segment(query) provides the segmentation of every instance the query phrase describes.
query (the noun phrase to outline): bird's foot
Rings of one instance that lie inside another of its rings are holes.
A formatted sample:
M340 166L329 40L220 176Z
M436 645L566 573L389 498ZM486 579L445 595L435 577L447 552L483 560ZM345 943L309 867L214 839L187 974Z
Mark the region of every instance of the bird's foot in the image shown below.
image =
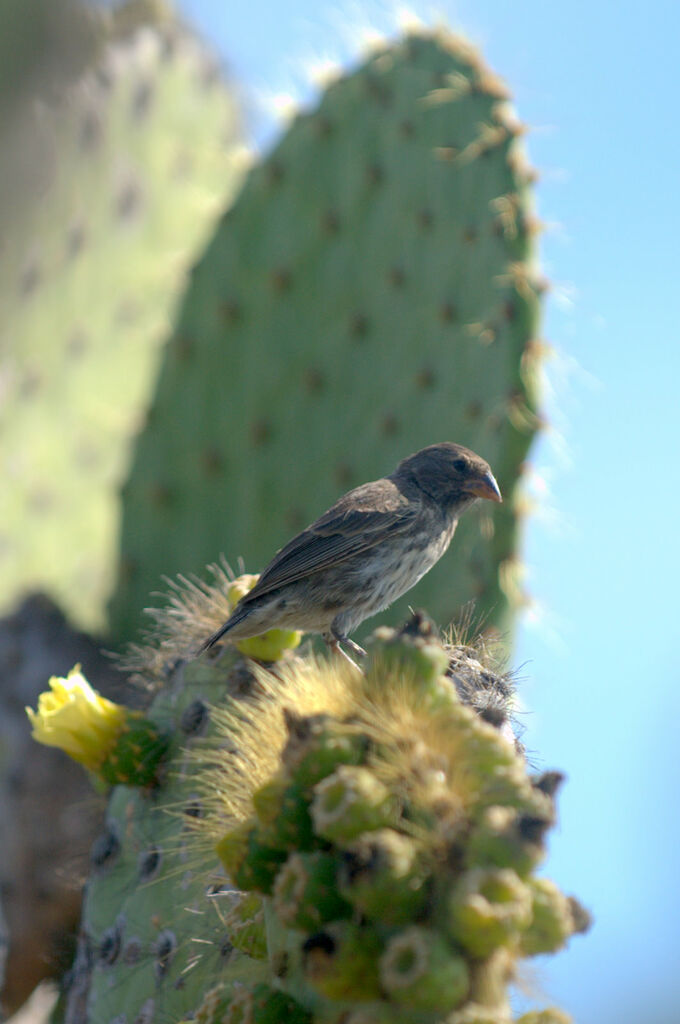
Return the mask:
M365 658L367 654L366 650L346 636L338 636L337 639L340 644L348 647L352 652L352 653L361 658Z
M330 651L338 654L345 658L353 667L361 671L360 667L348 653L344 650L343 645L349 647L354 654L360 657L366 657L366 651L346 636L337 635L333 633L324 634L324 639Z

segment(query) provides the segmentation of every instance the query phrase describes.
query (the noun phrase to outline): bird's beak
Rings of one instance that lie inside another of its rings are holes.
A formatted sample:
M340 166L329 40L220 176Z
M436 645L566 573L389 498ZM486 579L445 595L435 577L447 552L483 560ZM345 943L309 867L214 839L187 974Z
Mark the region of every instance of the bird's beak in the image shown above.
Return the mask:
M492 473L490 471L482 476L469 481L466 489L475 496L491 500L498 503L502 502L502 496L498 485Z

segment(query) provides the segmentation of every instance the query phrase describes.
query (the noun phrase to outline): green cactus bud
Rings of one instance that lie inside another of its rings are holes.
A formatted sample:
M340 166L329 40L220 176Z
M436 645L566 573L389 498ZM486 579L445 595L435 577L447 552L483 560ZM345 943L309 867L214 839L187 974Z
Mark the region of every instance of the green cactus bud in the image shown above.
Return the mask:
M489 773L493 775L500 769L513 769L519 764L514 747L496 728L479 719L470 709L465 709L474 725L465 736L465 754L478 768L481 774ZM527 790L525 773L521 773L522 786L520 792L524 795Z
M325 715L320 715L301 718L288 711L286 718L289 731L289 741L282 754L282 761L293 781L302 787L311 787L329 775L340 765L359 765L365 758L369 741L364 734Z
M394 925L403 924L418 917L429 896L428 873L423 864L419 847L414 840L391 829L381 829L364 834L347 846L343 854L339 878L340 892L356 908L373 921Z
M237 895L229 909L224 916L224 924L232 945L249 956L259 960L267 957L267 942L263 903L260 896L251 893Z
M515 872L509 869L478 869L467 872L454 888L448 900L446 910L449 917L449 928L452 938L471 953L473 957L487 957L498 947L509 942L514 943L518 933L528 925L531 919L531 897L529 889L519 878Z
M479 816L490 806L502 804L519 807L532 798L532 791L522 759L517 754L514 743L493 726L480 719L471 709L461 706L459 715L468 717L469 726L461 737L461 757L475 769L476 791L471 800L471 812L473 817Z
M311 814L317 834L340 844L350 841L364 832L392 824L398 811L394 794L367 768L343 765L315 786Z
M492 866L500 868L511 868L521 877L525 877L541 861L544 851L542 846L526 840L519 831L519 815L514 807L495 805L484 809L470 835L466 850L467 865L472 866Z
M398 668L413 675L425 689L445 674L448 667L449 658L433 625L422 613L416 613L404 628L397 630L386 627L381 627L374 631L369 649L371 659L388 668ZM371 661L366 669L370 671Z
M266 894L270 893L277 873L286 856L285 851L273 848L262 842L259 827L250 821L240 823L221 838L216 847L217 855L235 884L240 888L246 890L252 889Z
M522 936L521 947L523 954L529 956L556 951L563 946L574 931L572 914L568 898L564 896L553 882L545 878L531 878L528 883L531 897L531 922Z
M255 790L252 797L253 807L261 825L266 826L276 821L285 792L290 784L283 775L277 775Z
M337 859L332 853L292 853L277 875L273 891L273 905L281 921L288 927L308 932L317 931L323 923L350 916L352 906L337 892Z
M253 796L253 804L260 823L260 834L262 841L276 848L309 850L313 848L316 842L310 812L311 797L298 785L288 783L284 776L278 776L258 789Z
M464 1000L469 988L469 972L464 960L437 932L415 925L406 929L390 939L380 960L380 979L384 989L395 1003L412 1009L443 1013L453 1010Z
M382 951L382 944L376 932L369 926L361 926L347 922L338 922L328 926L308 939L303 946L303 967L306 980L320 993L332 1000L372 1000L381 997L381 988L378 973L378 960Z
M239 823L221 838L216 847L217 855L228 873L232 878L241 867L247 855L250 837L255 825L250 819Z

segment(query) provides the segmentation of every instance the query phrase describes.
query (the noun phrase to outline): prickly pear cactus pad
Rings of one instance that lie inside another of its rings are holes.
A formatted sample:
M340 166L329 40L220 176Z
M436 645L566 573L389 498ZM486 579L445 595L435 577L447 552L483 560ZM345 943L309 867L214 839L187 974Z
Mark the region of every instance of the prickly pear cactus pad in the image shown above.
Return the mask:
M177 1021L200 1001L207 983L234 976L256 982L264 972L259 965L256 942L243 942L248 958L231 941L225 923L230 896L224 895L218 905L215 894L228 887L215 855L195 841L192 823L205 812L190 754L197 744L207 743L214 732L212 705L222 700L226 688L236 696L248 694L254 681L243 663L237 664L233 655L221 661L219 670L196 663L188 678L182 670L163 674L164 686L148 714L160 730L173 737L166 755L167 770L155 788L119 786L113 791L103 831L91 850L91 872L86 890L78 953L70 990L67 1020L100 1024L116 1020ZM160 682L153 665L148 665L147 682Z
M6 609L26 590L45 589L84 627L101 629L105 621L105 600L112 586L119 518L119 486L128 466L130 441L143 421L162 346L186 270L241 176L243 160L235 101L203 46L170 19L159 25L149 23L96 49L96 59L77 82L31 111L21 139L42 175L40 186L31 181L30 203L21 192L1 196L3 235L0 245L0 430L3 440L0 457L0 575L5 583L0 601ZM141 4L126 7L129 18Z
M116 634L128 638L163 571L196 572L222 552L260 569L292 534L313 520L347 488L390 473L401 458L427 444L446 439L466 444L489 461L503 491L504 505L469 516L461 524L450 553L391 614L400 619L409 600L425 604L439 621L447 623L463 604L475 598L480 618L504 631L517 600L518 475L537 426L538 323L539 289L534 273L528 170L506 91L472 48L444 31L411 35L377 49L362 66L331 83L312 112L301 112L270 155L252 171L192 275L164 362L151 414L139 441L125 493L119 582L112 606Z

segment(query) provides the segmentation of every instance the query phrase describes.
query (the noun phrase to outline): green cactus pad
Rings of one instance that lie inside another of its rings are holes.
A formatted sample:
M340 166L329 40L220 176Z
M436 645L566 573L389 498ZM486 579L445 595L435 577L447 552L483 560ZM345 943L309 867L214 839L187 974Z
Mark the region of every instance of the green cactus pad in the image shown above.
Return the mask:
M205 812L193 753L209 741L215 727L211 706L239 682L238 670L230 683L234 660L225 659L219 673L197 664L189 681L180 669L168 678L147 714L163 734L171 737L161 784L152 790L117 786L110 800L105 828L91 852L91 872L85 895L79 953L74 974L76 981L69 995L71 1006L85 1005L90 1024L103 1024L123 1014L129 1020L179 1020L199 1004L208 984L235 978L244 983L261 981L268 976L262 960L252 958L263 954L264 932L252 899L239 916L234 909L234 896L229 889L211 844L200 837L198 826Z
M517 548L521 506L516 481L537 426L538 326L539 288L532 269L533 227L528 194L530 179L505 91L471 48L443 31L411 35L376 49L366 63L329 85L315 110L300 113L271 154L253 172L195 268L164 361L151 414L137 446L125 494L118 588L111 607L116 636L129 637L162 573L198 572L221 553L261 569L282 545L351 487L391 472L401 458L430 443L447 439L466 444L490 461L505 498L499 507L484 503L463 518L449 554L391 613L393 620L403 617L407 603L425 603L438 621L448 623L472 599L485 625L506 631L519 598Z
M45 180L29 194L3 192L0 211L16 207L4 217L0 257L0 356L3 365L0 428L3 439L0 456L0 575L4 582L0 608L7 608L27 591L47 590L80 626L101 630L105 623L105 603L113 584L120 511L119 487L128 470L131 442L144 420L164 341L187 269L241 176L243 161L234 99L216 72L214 60L197 40L171 20L149 24L149 3L128 4L130 17L136 8L147 11L146 24L119 40L97 47L86 71L51 103L45 103L28 113L24 140Z

